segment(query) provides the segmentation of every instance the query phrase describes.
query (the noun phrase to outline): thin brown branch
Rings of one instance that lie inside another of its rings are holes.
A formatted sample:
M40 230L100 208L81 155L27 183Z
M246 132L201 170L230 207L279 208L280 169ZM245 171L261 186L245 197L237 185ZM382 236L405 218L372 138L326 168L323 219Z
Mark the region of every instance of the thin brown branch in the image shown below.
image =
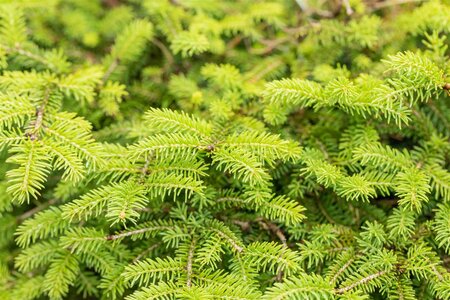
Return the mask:
M164 71L166 71L170 68L169 67L173 65L175 60L173 56L166 46L159 40L155 38L151 40L153 44L158 47L164 56L166 58L167 62L166 66L164 67Z
M141 170L140 182L143 183L145 179L145 176L149 175L148 174L148 168L150 163L150 159L148 158L147 157L144 165L142 169Z
M333 277L330 282L333 284L334 284L339 276L353 263L354 259L355 258L352 258L344 264L336 273Z
M120 0L105 0L103 1L106 6L110 8L112 8L116 7L120 5Z
M372 11L381 9L393 6L395 6L403 4L419 2L421 2L424 0L385 0L387 1L380 2L376 2L372 7Z
M134 263L139 260L150 252L155 249L161 245L161 243L156 243L158 244L155 244L149 247L138 255L136 258L134 258L132 262Z
M29 134L29 136L30 140L34 141L38 139L39 137L39 131L41 127L42 127L45 110L47 104L50 96L50 87L47 87L44 93L44 97L42 102L39 108L37 109L36 114L36 120L34 121L34 125L32 130Z
M274 224L266 220L262 221L259 221L259 223L265 230L269 230L275 234L280 240L283 245L284 248L288 248L287 244L287 240L284 234L280 228ZM277 274L276 279L280 283L283 279L283 271L280 270Z
M267 230L269 230L275 234L280 240L284 247L287 247L287 240L284 234L280 228L274 224L268 221L264 220L259 222L262 227Z
M347 15L349 15L349 16L353 14L354 12L350 5L349 0L342 0L343 3L345 7Z
M246 202L242 199L237 197L221 197L216 200L216 203L227 202L236 202L242 203Z
M261 49L251 49L252 53L259 55L265 55L269 54L275 50L280 46L284 44L294 43L298 38L306 35L310 29L318 24L310 23L303 26L291 28L286 27L282 29L287 35L287 36L280 37L276 39L264 39L260 41L265 47Z
M193 239L190 246L188 254L186 270L187 272L187 279L186 286L190 288L192 285L192 271L193 259L196 241L197 240Z
M379 199L374 199L373 198L372 203L375 203L390 206L394 206L398 204L398 199L396 198L383 198Z
M320 199L318 199L317 204L318 207L321 213L324 215L328 222L332 223L330 224L334 224L336 223L327 212L321 203Z
M42 64L47 66L52 69L55 69L55 66L45 58L44 57L26 50L23 48L18 44L13 47L5 46L7 45L1 45L0 43L0 48L2 48L8 53L15 53L19 55L27 57Z
M121 233L114 235L110 235L105 237L106 240L114 240L130 236L144 233L149 231L156 230L169 230L174 228L175 227L167 226L154 226L156 227L152 227L137 229L138 230L129 231Z
M290 42L292 41L290 37L288 36L273 40L263 40L260 42L266 46L266 47L262 49L258 49L252 50L252 53L259 55L264 55L268 54L272 52L279 46L285 43Z
M231 50L232 49L235 47L242 41L243 37L242 35L238 35L236 36L227 43L226 47L227 51Z
M232 223L236 225L240 226L243 231L249 231L249 230L251 226L250 227L250 222L248 221L232 220Z
M440 281L443 281L444 279L444 278L441 273L437 270L435 265L431 265L431 267L433 271Z
M114 58L113 60L108 67L102 79L102 83L104 84L109 78L118 66L120 62L118 58Z
M242 247L236 243L233 239L229 237L225 234L219 230L212 228L210 229L215 232L220 236L228 241L236 251L240 253L244 250L243 247Z
M277 60L269 65L262 71L256 74L256 75L249 79L250 84L251 83L255 83L265 76L265 75L269 73L284 63L280 60Z
M342 294L360 285L370 281L383 275L387 273L387 271L380 271L376 273L375 273L363 278L360 280L348 286L337 289L334 290L336 294Z
M20 222L21 222L28 218L32 216L36 213L43 210L51 205L55 204L57 201L56 199L52 199L47 202L37 206L30 210L29 210L16 218Z
M351 247L337 247L335 248L331 248L327 250L327 251L331 253L336 252L346 251L352 249Z

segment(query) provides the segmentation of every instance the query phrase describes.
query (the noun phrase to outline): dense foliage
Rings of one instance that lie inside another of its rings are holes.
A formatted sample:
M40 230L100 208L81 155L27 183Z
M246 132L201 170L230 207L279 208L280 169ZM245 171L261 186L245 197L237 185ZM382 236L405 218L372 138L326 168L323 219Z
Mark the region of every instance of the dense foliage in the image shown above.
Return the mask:
M133 299L450 299L450 77L449 51L450 1L385 1L227 0L1 0L0 11L0 299Z

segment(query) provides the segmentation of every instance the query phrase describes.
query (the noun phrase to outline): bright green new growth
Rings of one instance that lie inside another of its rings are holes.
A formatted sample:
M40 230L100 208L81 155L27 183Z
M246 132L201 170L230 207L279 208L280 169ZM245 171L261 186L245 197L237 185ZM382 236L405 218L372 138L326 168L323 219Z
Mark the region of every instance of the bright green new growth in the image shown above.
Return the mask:
M130 300L165 299L403 299L450 299L450 128L448 34L450 30L450 6L447 0L403 4L398 1L241 1L131 0L125 1L53 0L45 1L0 1L0 299L123 299Z

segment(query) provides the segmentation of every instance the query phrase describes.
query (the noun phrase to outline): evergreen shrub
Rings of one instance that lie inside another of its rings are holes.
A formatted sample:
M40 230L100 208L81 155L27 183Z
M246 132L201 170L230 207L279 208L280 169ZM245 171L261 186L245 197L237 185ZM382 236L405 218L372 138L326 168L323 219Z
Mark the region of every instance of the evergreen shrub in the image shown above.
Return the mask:
M159 299L348 299L450 299L450 66L449 61L450 1L350 0L321 1L283 0L1 0L0 11L0 300L51 299L117 299L136 300Z

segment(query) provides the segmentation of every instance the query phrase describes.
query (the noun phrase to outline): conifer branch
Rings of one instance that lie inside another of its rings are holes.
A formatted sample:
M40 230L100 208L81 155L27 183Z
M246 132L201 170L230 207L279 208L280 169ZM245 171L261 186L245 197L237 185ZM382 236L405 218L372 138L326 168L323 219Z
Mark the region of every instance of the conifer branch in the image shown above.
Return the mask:
M138 261L146 255L155 249L161 246L161 243L157 243L153 245L152 245L143 251L137 256L134 258L132 262L134 263L134 262Z
M378 277L382 276L388 272L383 270L365 277L356 282L355 282L350 285L337 289L335 289L335 293L340 294L342 294L353 289L358 286L365 283L370 281Z
M220 236L228 241L237 252L240 253L244 250L244 248L236 243L236 241L231 238L225 233L217 229L212 228L214 229L210 229L215 232Z
M42 127L45 109L49 99L50 95L50 87L47 87L45 90L41 105L39 107L36 112L36 120L35 120L33 125L33 129L29 135L30 140L34 141L38 139L38 135L41 127Z
M54 64L54 63L48 60L45 56L46 55L42 55L38 52L36 52L30 51L24 48L19 44L17 44L12 47L8 46L4 44L0 44L0 48L4 49L5 52L9 54L16 54L22 56L23 56L43 65L56 72L62 71Z
M109 235L104 238L107 240L115 240L134 235L137 235L145 233L150 231L161 230L169 230L177 228L174 226L152 226L154 227L150 227L133 230L132 231L128 231L118 234L113 235Z
M17 218L19 222L23 221L29 218L35 214L51 206L56 203L57 203L57 199L50 199L50 200L33 208L33 209L27 211L21 215Z
M196 240L194 239L193 238L190 244L187 259L186 272L187 274L186 285L189 288L193 287L192 286L192 272L194 252L196 244Z
M296 1L307 18L286 1L166 1L108 1L103 6L95 1L7 1L0 6L0 277L0 298L11 299L192 299L280 300L289 299L410 299L423 298L450 299L450 276L447 262L450 251L450 171L450 126L448 48L450 9L448 1L431 1L418 5L410 1L388 1L362 6L354 1Z
M354 258L350 259L334 274L334 275L330 281L333 285L335 283L340 275L354 262Z
M118 58L114 58L107 68L102 78L102 82L105 83L106 83L112 74L116 69L119 65L120 62Z

